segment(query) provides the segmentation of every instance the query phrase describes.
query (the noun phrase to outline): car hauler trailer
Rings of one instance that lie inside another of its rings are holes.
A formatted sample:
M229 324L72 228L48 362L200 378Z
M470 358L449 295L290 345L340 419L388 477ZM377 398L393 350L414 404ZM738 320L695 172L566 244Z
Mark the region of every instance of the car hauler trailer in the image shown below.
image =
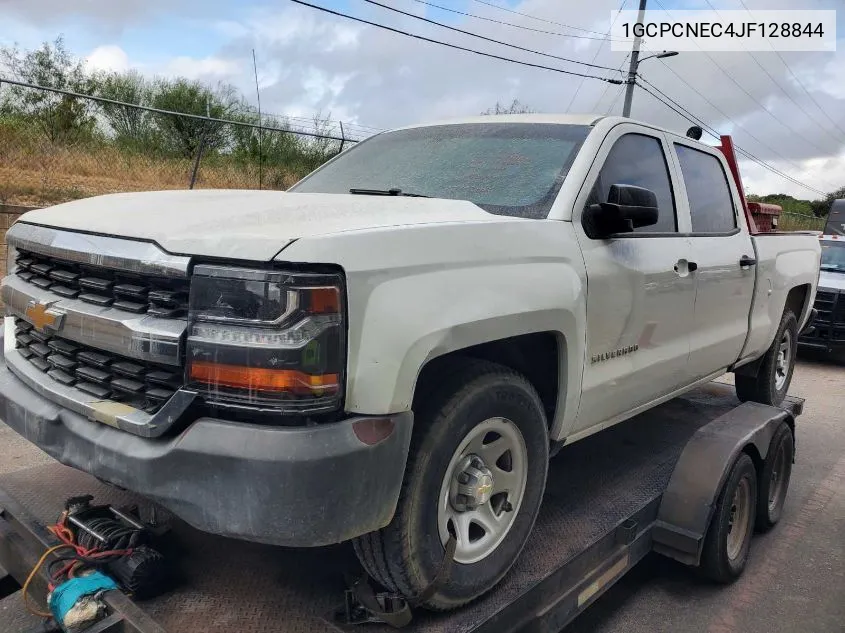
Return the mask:
M148 633L202 631L278 631L285 633L362 630L357 621L379 619L360 604L374 599L394 610L387 618L398 621L413 613L403 630L416 633L453 632L558 631L589 606L650 551L657 551L723 580L741 572L752 531L776 523L782 508L794 454L795 418L802 412L803 400L788 397L781 408L738 402L731 387L714 382L562 450L550 464L545 501L528 544L512 570L493 591L459 610L441 614L418 610L379 594L372 580L349 591L348 579L362 574L349 545L313 550L292 550L236 541L201 533L177 521L158 544L178 574L171 589L148 601L133 600L117 590L104 594L108 615L87 631ZM58 542L45 526L54 523L67 498L83 494L93 494L98 502L124 506L141 502L130 493L102 484L89 476L54 462L0 475L0 632L32 631L33 621L22 615L21 586L44 551ZM43 572L35 574L28 592L43 610L47 579ZM756 519L751 495L756 486L763 503ZM393 630L389 625L368 623L364 630L374 633Z

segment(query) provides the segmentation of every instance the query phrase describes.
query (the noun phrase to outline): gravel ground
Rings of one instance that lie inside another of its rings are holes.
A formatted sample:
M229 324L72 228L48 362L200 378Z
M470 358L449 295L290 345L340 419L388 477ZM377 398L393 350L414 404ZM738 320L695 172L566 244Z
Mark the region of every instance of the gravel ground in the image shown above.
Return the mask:
M715 586L699 578L685 567L653 554L626 576L568 628L567 633L655 632L756 633L845 633L845 366L816 359L801 359L796 369L790 393L806 398L805 412L798 420L797 439L798 453L783 520L772 532L755 538L747 571L735 584L725 587ZM0 474L50 462L50 458L0 422ZM3 600L0 604L0 622L7 606Z

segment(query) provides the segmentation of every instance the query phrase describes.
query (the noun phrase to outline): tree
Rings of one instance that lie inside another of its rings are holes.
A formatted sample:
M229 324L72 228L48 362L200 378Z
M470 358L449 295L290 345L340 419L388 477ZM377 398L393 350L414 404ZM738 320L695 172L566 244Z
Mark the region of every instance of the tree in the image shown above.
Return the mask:
M235 111L240 101L236 89L226 84L219 84L216 89L212 89L197 81L192 81L182 78L175 79L160 79L155 82L152 90L151 105L158 109L209 117L214 119L227 118ZM168 150L188 158L195 157L201 142L206 150L218 149L225 144L227 128L225 124L199 119L161 114L155 114L156 125L160 133L163 146Z
M152 118L148 111L133 107L101 102L100 110L114 134L117 143L139 147L154 145L155 130ZM125 73L112 72L101 77L97 89L98 96L125 103L140 105L148 105L151 97L151 88L148 81L137 70L131 70Z
M17 86L10 87L10 95L5 104L5 110L32 120L51 142L74 142L92 136L96 125L91 101L67 95ZM65 47L63 38L59 36L53 43L45 42L39 49L23 53L16 47L0 47L0 60L12 75L23 82L83 94L92 94L96 84L96 76L87 72L82 61L72 56Z
M811 202L812 210L815 215L819 217L825 217L829 214L833 200L845 198L845 187L842 187L826 195L824 199L818 200Z
M497 115L520 114L534 113L536 111L531 107L521 103L518 99L514 99L512 103L508 106L504 106L497 101L494 107L482 112L481 115Z

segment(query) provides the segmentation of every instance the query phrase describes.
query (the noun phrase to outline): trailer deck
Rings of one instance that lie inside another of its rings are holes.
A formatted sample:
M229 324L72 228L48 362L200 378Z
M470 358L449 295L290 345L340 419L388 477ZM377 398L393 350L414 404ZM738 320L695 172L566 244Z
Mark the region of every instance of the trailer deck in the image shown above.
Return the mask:
M685 446L698 429L738 406L732 387L712 383L562 450L551 462L544 502L530 540L512 570L495 590L466 607L447 614L416 613L406 631L459 633L518 630L557 631L651 550L651 530L662 495ZM138 609L129 616L154 621L166 631L279 631L286 633L362 629L331 622L333 610L343 602L344 574L361 574L349 544L320 549L292 550L249 543L204 534L176 520L162 548L183 574L174 590L149 601L120 603L117 608ZM54 522L67 497L91 493L97 502L127 505L143 501L56 462L0 475L0 506L8 512L0 514L0 564L17 576L9 559L10 516L44 525ZM0 612L0 630L13 632L12 623ZM367 625L366 630L377 633L394 630L382 625ZM801 400L786 403L794 414L800 413ZM20 599L19 592L3 600Z

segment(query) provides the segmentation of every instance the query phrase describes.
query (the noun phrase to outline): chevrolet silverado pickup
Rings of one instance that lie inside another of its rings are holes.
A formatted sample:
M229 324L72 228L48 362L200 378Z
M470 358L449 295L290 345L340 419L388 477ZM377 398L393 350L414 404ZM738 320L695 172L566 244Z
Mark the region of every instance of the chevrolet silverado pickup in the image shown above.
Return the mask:
M819 271L819 239L808 234L751 234L739 187L722 152L664 129L618 117L529 115L475 118L400 129L372 137L331 160L288 191L167 191L99 196L29 212L8 231L9 259L1 295L7 311L0 402L2 420L59 461L145 496L202 531L285 546L319 546L351 540L364 567L379 583L432 609L453 609L496 585L517 559L541 507L550 453L731 371L739 398L777 405L788 390L799 333L811 314ZM448 551L453 560L447 579L438 573Z

